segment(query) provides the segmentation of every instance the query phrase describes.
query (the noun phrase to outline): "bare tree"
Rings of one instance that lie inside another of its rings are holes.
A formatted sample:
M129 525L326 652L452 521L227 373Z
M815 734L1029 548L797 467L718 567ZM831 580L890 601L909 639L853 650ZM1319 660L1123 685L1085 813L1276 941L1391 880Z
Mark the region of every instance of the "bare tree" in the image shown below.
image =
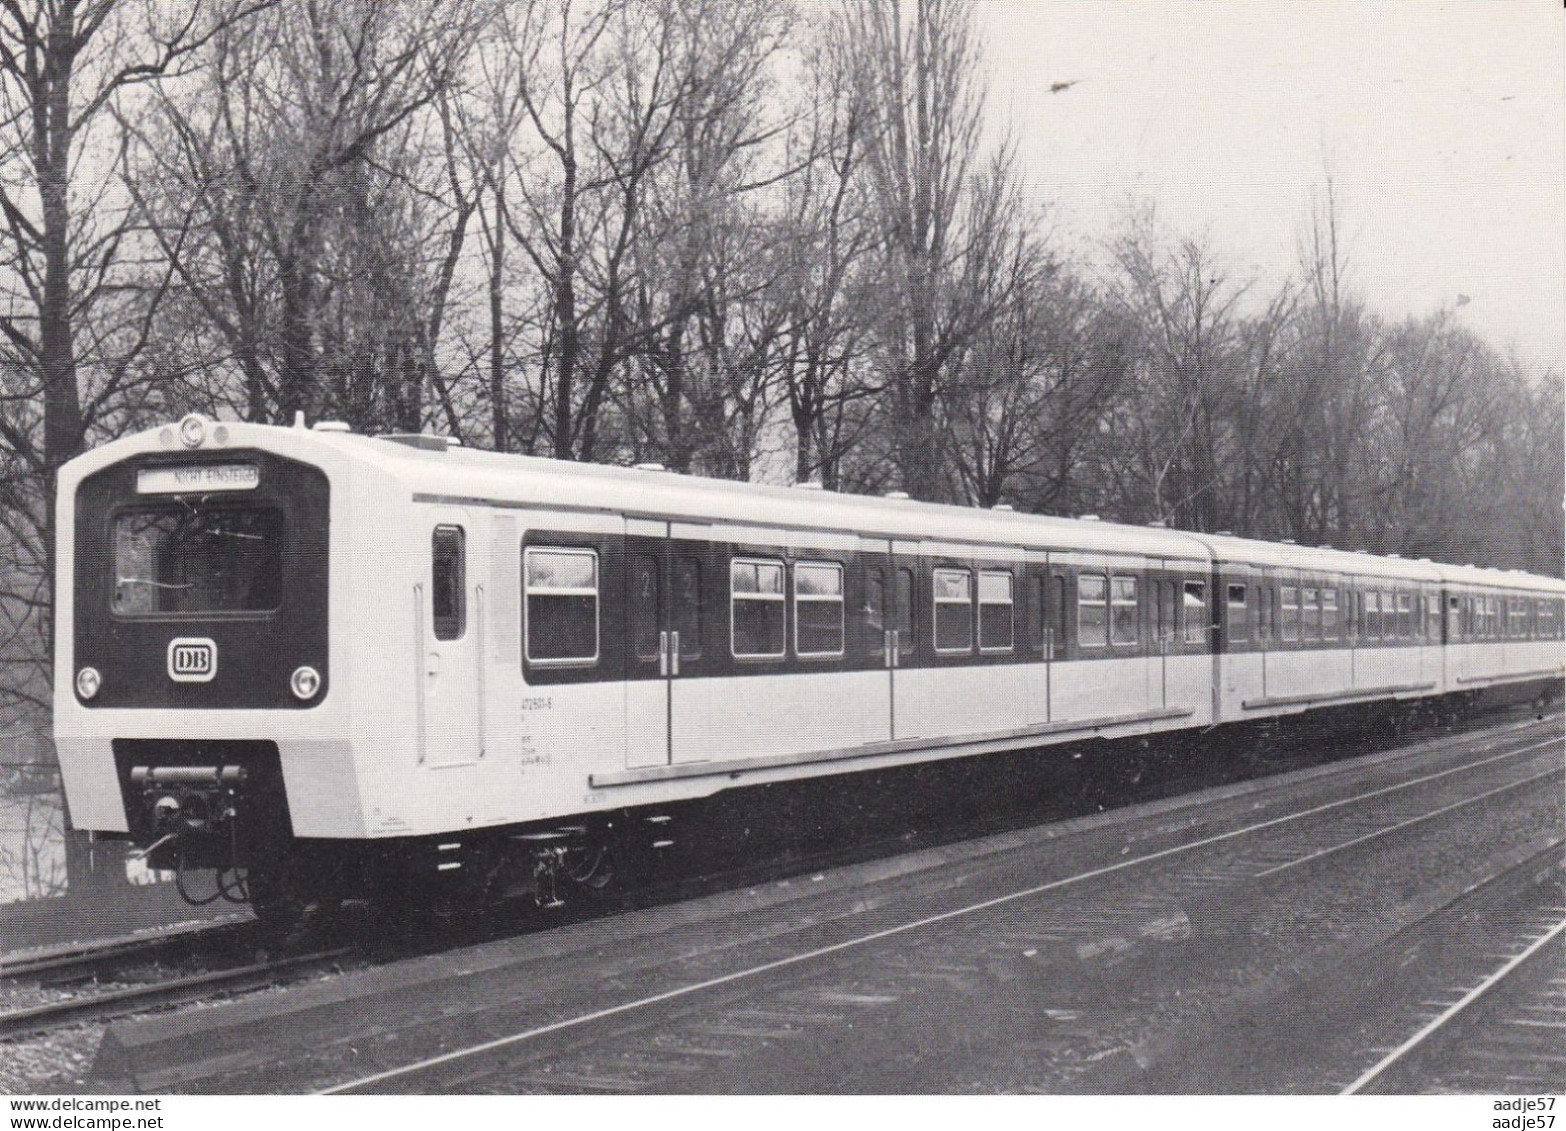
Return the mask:
M242 393L234 407L247 419L286 421L297 412L339 414L360 427L418 427L455 271L476 201L477 185L463 175L448 100L481 17L468 0L433 4L293 1L214 38L211 67L180 90L167 90L139 131L144 167L134 189L156 220L161 249L179 280L182 309L200 324L191 333L198 364L227 360L237 367ZM208 393L220 404L234 386L220 363Z
M982 59L970 5L964 0L879 0L850 7L847 23L851 51L860 62L868 110L869 169L879 230L886 304L878 326L887 393L891 445L904 488L917 498L935 498L947 492L943 445L935 424L937 402L953 359L1008 296L995 288L1016 205L1008 150L987 159L982 133Z

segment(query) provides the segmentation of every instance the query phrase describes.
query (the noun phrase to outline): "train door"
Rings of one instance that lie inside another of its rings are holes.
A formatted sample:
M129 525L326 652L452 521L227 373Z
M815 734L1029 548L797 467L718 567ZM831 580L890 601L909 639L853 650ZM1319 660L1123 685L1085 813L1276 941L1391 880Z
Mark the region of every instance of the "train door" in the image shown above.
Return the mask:
M925 735L927 721L921 708L921 695L939 688L921 687L920 680L926 676L917 665L921 633L927 631L929 619L920 605L922 567L919 542L893 541L891 545L892 557L890 570L892 581L889 606L893 621L891 712L893 738L900 741Z
M699 678L712 659L708 654L708 610L703 606L714 583L707 541L689 536L704 533L704 529L630 518L626 525L626 633L627 643L625 697L627 767L640 767L709 760L712 756L709 731L710 681Z
M421 762L432 767L474 764L484 753L482 640L484 619L484 588L474 580L482 576L474 557L480 542L469 511L440 507L427 512L425 566L422 579L415 587L416 640L420 658L418 696Z
M897 594L897 578L890 542L883 539L861 539L858 550L860 570L863 586L860 615L854 619L859 623L861 636L856 646L871 665L879 663L879 668L872 667L863 682L863 697L860 708L863 719L863 742L879 742L894 738L896 662L898 658L900 623Z
M629 518L626 522L625 615L626 666L625 691L626 766L631 767L666 765L671 761L669 718L671 665L669 634L669 523Z

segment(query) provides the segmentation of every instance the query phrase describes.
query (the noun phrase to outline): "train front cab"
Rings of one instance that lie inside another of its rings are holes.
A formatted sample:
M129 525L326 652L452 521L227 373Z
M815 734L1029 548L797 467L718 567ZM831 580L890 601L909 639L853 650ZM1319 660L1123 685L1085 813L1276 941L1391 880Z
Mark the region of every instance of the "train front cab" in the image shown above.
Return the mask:
M98 449L61 471L55 729L73 822L78 828L133 841L157 869L219 869L231 897L243 897L239 869L260 873L289 850L297 836L332 831L325 814L341 797L323 784L334 774L331 743L299 744L320 737L332 687L330 583L332 483L309 433L278 443L274 428L260 448L261 432L189 416L184 422Z

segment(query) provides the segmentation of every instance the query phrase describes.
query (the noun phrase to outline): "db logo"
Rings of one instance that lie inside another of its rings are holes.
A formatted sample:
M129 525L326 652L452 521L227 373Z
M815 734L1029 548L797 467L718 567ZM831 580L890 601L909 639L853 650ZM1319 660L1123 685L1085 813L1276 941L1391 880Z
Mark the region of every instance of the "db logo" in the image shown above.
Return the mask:
M170 679L177 682L198 683L210 682L214 677L217 669L217 646L213 640L205 638L175 638L169 642L167 653L167 669Z

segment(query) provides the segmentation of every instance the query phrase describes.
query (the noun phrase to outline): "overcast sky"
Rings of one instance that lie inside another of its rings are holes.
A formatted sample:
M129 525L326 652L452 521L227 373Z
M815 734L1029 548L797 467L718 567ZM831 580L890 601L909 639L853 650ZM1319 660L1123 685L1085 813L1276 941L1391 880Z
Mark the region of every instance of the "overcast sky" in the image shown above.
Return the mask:
M1331 169L1351 236L1352 282L1374 308L1392 318L1452 307L1464 322L1499 348L1514 347L1529 368L1566 370L1566 15L1559 0L1236 0L980 0L978 14L987 40L992 114L1010 126L1035 197L1055 204L1064 232L1084 245L1112 234L1131 196L1153 199L1165 219L1185 231L1207 230L1237 269L1270 284L1292 269L1310 190Z

